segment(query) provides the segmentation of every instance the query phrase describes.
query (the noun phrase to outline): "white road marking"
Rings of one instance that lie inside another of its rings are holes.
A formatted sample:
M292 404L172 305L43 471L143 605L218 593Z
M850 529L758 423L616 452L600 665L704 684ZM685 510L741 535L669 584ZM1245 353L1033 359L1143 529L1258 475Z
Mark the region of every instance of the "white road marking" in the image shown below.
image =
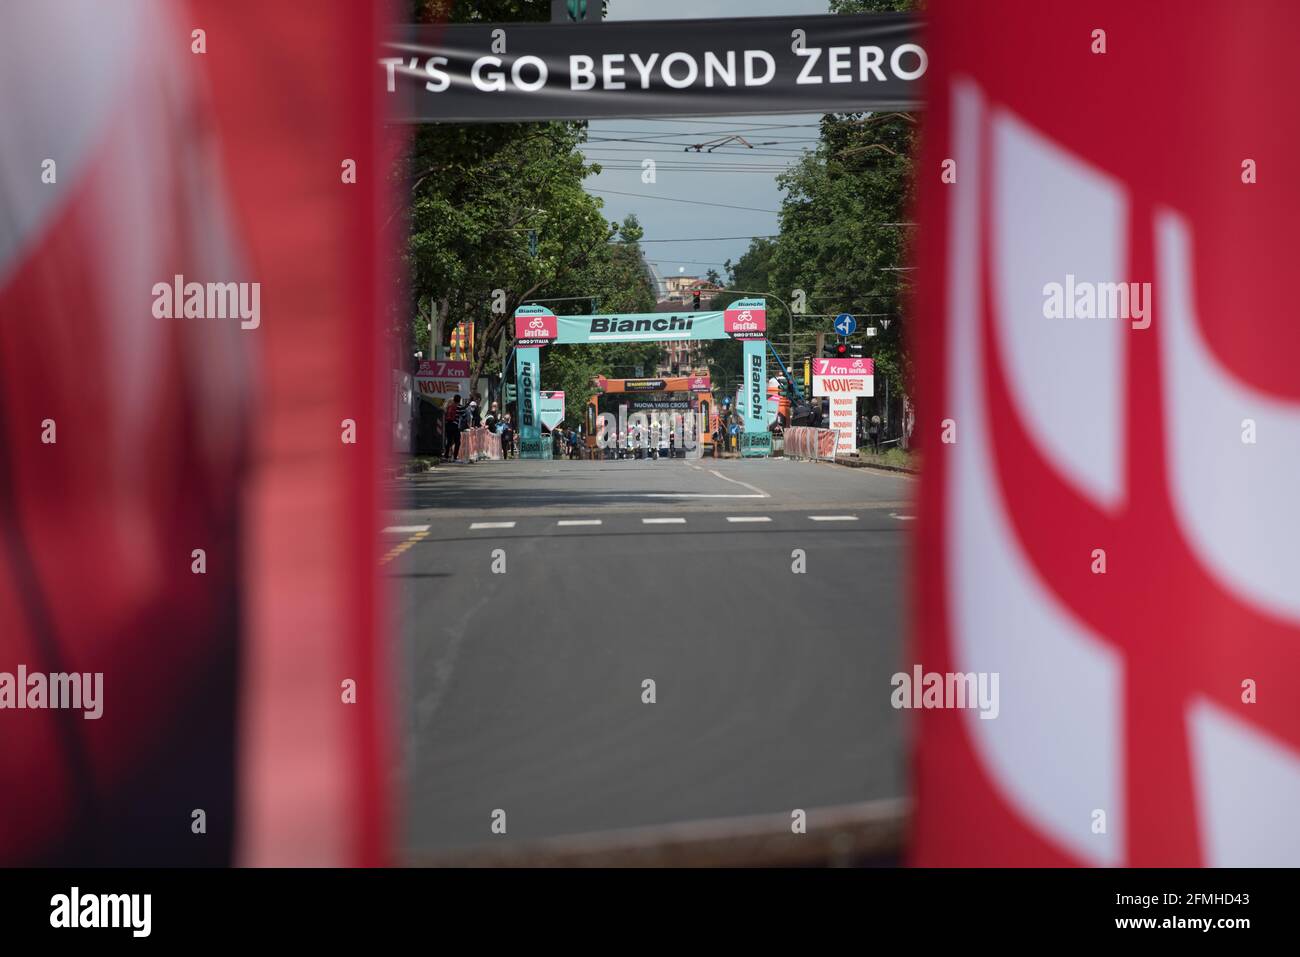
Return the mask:
M477 522L470 525L470 530L503 528L507 529L512 528L517 524L513 521L507 522Z
M557 526L598 526L602 524L602 520L594 519L586 519L582 520L557 520Z
M405 526L392 526L386 527L382 530L384 534L408 534L418 532L426 531L431 527L428 525L409 525Z
M718 471L710 468L709 472L717 477L729 482L740 485L751 490L751 492L757 493L757 497L770 497L766 492L751 484L741 481L729 478Z
M856 521L859 517L852 515L812 515L808 517L814 521Z
M670 518L642 518L642 524L685 524L687 519L679 517L674 517Z
M772 518L765 516L728 516L726 520L730 523L770 522Z
M890 517L900 520L915 520L917 516L911 515L900 515L896 513L891 512Z
M728 499L746 499L765 498L770 497L765 493L756 494L740 493L642 493L642 497L659 498L672 498L676 499L689 498Z

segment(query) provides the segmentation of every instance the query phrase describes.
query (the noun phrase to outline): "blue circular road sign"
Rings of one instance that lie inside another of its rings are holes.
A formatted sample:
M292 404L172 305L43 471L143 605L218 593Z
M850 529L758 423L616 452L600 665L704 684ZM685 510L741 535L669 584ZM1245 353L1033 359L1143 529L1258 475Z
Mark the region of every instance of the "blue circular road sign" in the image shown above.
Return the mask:
M841 313L834 319L833 326L837 333L842 336L847 336L853 334L857 328L857 324L855 318L851 314Z

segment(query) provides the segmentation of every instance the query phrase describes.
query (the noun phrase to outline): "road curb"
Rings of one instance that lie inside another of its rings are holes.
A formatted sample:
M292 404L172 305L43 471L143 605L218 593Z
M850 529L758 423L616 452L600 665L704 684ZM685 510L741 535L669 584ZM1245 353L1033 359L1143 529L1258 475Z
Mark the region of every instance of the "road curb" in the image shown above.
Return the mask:
M919 474L919 470L912 468L860 461L841 460L835 459L832 464L839 465L850 468L868 468L886 471L915 475Z
M455 851L408 854L405 866L428 867L759 867L897 865L901 859L911 819L911 804L902 798L810 809L806 813L806 832L795 832L790 813L709 820L590 833L503 845L487 845Z

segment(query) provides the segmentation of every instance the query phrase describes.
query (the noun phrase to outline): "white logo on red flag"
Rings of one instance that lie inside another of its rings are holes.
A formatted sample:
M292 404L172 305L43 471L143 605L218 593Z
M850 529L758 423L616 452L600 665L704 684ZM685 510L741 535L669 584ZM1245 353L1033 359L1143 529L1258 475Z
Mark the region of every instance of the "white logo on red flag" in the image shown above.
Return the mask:
M1300 804L1300 709L1242 702L1243 679L1276 687L1300 667L1300 555L1293 476L1300 474L1300 402L1251 385L1221 360L1206 341L1194 278L1213 276L1213 264L1197 261L1198 220L1120 181L995 102L968 80L952 85L950 151L962 173L958 185L946 186L945 295L942 413L957 422L957 442L940 446L936 506L921 516L937 525L941 553L922 563L939 579L940 610L922 619L924 667L1002 672L1004 721L978 723L960 715L924 715L917 844L919 862L1276 865L1300 863L1300 829L1289 809ZM1066 271L1094 281L1157 279L1152 332L1132 335L1122 323L1044 324L1038 307L1044 282ZM1269 431L1271 442L1253 447L1240 441L1246 418ZM954 775L971 783L960 796L943 791ZM1108 556L1105 575L1089 569L1097 548Z

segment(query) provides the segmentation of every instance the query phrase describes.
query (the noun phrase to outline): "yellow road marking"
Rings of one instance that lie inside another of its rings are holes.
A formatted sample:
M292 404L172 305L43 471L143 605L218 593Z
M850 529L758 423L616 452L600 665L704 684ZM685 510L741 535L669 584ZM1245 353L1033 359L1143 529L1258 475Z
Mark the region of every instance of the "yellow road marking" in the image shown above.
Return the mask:
M410 548L424 539L429 534L427 529L413 534L408 538L392 548L380 559L380 566L385 565L401 555Z

